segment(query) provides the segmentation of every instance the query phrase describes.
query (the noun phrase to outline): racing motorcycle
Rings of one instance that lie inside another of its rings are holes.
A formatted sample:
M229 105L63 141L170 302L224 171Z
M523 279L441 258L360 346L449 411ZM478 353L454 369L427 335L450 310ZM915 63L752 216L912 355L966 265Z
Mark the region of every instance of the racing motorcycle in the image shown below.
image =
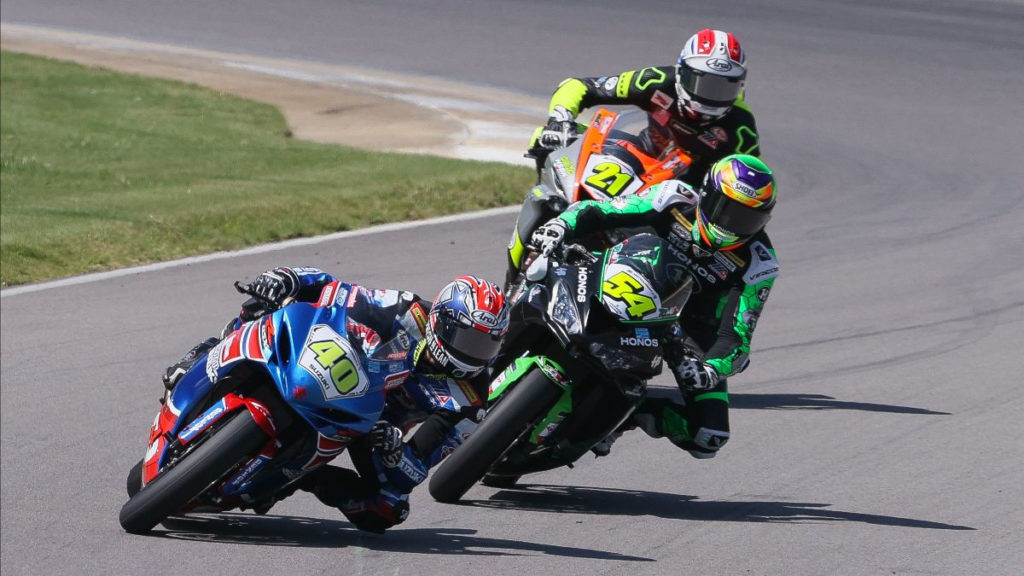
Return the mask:
M562 149L551 151L538 146L529 150L525 156L536 160L538 168L538 182L527 194L520 212L508 247L509 275L505 285L510 284L526 252L526 245L535 229L563 211L568 205L581 200L608 200L627 195L641 193L659 182L684 175L692 163L692 158L684 151L673 145L656 156L649 153L654 147L648 136L649 115L641 110L631 109L619 113L599 108L581 136Z
M295 490L295 485L306 475L343 452L352 440L368 433L378 420L385 405L385 392L408 376L403 361L412 342L402 334L367 353L346 338L348 286L335 281L324 288L317 303L294 302L241 325L197 361L162 400L162 406L150 430L148 448L143 458L130 470L127 480L128 502L120 509L119 524L129 533L145 533L169 516L195 511L225 511L237 508L263 510ZM258 314L268 306L249 287L236 283L236 289L252 297L242 307Z
M429 492L440 502L457 502L478 480L489 486L510 487L523 475L570 465L622 425L645 397L648 380L661 372L663 361L660 341L676 322L693 288L693 276L666 254L668 247L656 234L639 234L620 242L598 256L579 245L569 245L549 256L529 251L525 268L509 288L510 329L495 364L497 377L490 383L488 411L476 430L430 477Z

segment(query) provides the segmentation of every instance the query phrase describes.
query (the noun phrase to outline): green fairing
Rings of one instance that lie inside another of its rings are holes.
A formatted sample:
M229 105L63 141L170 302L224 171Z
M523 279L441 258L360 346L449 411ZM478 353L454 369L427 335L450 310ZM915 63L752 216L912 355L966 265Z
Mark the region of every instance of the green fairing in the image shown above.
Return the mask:
M552 407L531 433L530 441L535 444L539 444L541 439L540 436L546 429L557 427L572 411L572 393L570 388L566 388L560 398Z
M519 381L531 370L535 367L551 381L563 389L563 393L559 400L554 404L545 417L531 433L531 442L538 443L540 434L553 423L560 423L572 410L571 384L560 365L553 361L543 356L517 358L502 374L503 378L501 383L492 387L488 399L492 402L502 396L512 383ZM561 381L553 376L554 372L561 376Z
M511 383L517 382L525 376L531 368L535 366L556 385L567 390L569 379L564 376L564 371L559 364L543 356L517 358L502 374L503 379L500 384L492 386L487 399L492 402L502 396ZM552 376L552 371L562 375L564 382L560 382Z

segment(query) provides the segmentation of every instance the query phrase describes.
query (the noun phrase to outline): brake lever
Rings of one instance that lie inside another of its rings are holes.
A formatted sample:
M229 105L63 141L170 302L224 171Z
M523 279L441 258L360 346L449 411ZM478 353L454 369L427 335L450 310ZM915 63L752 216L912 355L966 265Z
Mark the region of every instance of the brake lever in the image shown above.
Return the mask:
M579 262L590 265L595 263L600 259L582 246L578 244L569 244L564 247L566 259L567 263L569 261L570 257L575 256L579 258Z

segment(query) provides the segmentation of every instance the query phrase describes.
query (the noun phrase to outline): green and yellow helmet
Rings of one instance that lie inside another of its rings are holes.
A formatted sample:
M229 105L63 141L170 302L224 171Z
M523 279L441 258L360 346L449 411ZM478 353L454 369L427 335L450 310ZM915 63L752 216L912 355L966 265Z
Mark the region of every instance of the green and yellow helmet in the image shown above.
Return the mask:
M717 250L728 250L736 248L762 229L769 219L776 200L776 182L771 169L761 160L751 155L735 154L721 159L710 168L703 182L700 201L696 209L693 230L693 240L705 247Z

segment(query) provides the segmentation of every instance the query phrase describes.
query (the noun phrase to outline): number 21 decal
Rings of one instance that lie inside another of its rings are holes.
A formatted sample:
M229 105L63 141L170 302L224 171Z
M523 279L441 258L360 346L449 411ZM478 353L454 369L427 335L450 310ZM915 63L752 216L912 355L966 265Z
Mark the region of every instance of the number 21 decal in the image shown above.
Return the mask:
M631 183L634 177L632 175L622 172L621 165L611 162L603 162L594 166L594 174L586 179L586 183L597 189L601 190L612 197L616 196L627 186Z

